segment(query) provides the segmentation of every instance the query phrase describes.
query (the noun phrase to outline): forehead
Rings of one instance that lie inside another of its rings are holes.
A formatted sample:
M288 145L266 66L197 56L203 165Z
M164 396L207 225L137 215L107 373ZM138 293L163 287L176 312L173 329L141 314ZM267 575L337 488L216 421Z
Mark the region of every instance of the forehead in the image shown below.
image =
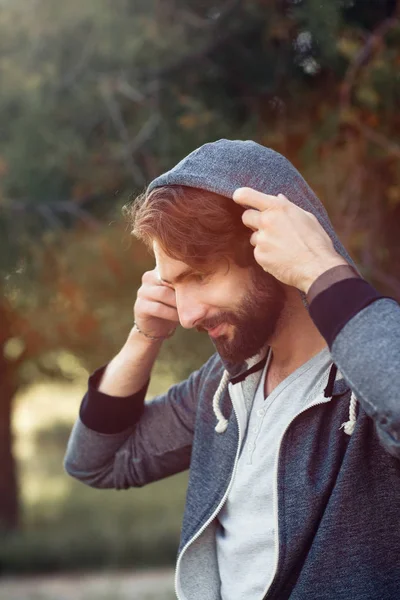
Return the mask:
M159 268L161 267L167 269L181 270L190 268L189 265L184 262L174 259L167 255L163 250L160 245L157 241L153 241L153 251L155 256L157 267Z
M153 251L155 256L157 269L159 277L165 282L172 283L189 274L192 270L189 265L181 261L172 258L167 255L156 241L153 241Z
M197 268L190 265L185 262L172 258L165 253L158 242L155 239L152 244L158 273L160 278L166 282L170 283L183 281L192 274L202 273L227 275L229 273L231 274L237 271L247 271L247 269L243 269L235 265L230 261L222 260L209 265L205 265L201 268Z

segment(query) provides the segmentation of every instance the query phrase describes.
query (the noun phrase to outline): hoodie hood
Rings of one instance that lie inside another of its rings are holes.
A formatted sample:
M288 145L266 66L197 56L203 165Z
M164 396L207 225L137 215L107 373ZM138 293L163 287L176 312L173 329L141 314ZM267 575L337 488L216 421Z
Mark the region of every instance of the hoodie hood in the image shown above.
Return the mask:
M332 240L335 249L358 272L357 267L340 241L334 230L324 206L295 167L282 155L253 141L221 140L205 144L191 153L170 170L153 180L147 188L147 193L158 187L173 185L183 185L213 192L231 198L238 187L249 187L264 193L274 195L282 193L292 202L304 210L313 213ZM225 371L213 403L218 422L216 430L221 434L228 423L220 414L219 401L229 381L229 375L236 379L239 374L246 375L246 370L263 367L267 358L268 346L244 365L234 365L223 360ZM305 295L300 292L304 305L308 308ZM354 416L354 400L352 411Z
M222 139L215 142L205 144L191 153L170 170L153 180L147 188L147 193L157 187L169 185L183 185L210 191L231 198L238 187L250 187L258 191L271 195L284 194L289 200L303 209L314 214L333 241L335 249L357 270L356 266L336 235L324 206L295 167L282 155L253 141L237 141Z

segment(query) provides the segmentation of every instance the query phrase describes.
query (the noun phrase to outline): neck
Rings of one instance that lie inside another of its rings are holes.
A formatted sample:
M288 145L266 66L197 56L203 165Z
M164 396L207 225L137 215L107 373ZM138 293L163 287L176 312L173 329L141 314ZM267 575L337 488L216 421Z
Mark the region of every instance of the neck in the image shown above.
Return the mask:
M276 369L287 373L291 373L314 356L327 347L327 343L314 324L310 316L308 311L303 304L298 290L294 288L288 287L287 292L287 301L283 310L276 332L270 342L272 353L271 365Z

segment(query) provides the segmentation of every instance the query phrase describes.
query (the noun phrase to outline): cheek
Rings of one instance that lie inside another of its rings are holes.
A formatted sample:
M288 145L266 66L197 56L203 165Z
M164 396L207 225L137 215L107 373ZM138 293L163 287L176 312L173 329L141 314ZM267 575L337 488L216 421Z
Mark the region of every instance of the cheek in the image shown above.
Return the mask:
M245 292L241 283L227 280L229 281L224 282L213 289L210 289L206 296L207 304L224 307L233 307L240 304Z

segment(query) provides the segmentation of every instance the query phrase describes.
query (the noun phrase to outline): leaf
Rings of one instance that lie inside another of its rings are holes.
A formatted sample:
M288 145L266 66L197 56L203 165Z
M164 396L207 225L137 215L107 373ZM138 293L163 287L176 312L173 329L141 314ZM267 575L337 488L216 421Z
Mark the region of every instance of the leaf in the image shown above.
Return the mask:
M375 108L379 105L380 97L378 93L370 86L365 85L358 88L356 92L356 96L359 102L364 105L370 108Z
M379 123L380 123L380 119L377 113L373 112L369 112L364 116L364 121L369 127L374 128L378 127Z
M340 54L344 56L349 59L353 59L359 51L360 47L360 43L356 40L346 37L341 37L337 42L337 48Z
M197 115L192 113L193 114L186 114L179 118L179 124L185 129L189 130L193 129L197 126L198 122L198 118Z
M386 194L389 208L392 209L400 205L400 187L398 186L393 186L389 187Z

